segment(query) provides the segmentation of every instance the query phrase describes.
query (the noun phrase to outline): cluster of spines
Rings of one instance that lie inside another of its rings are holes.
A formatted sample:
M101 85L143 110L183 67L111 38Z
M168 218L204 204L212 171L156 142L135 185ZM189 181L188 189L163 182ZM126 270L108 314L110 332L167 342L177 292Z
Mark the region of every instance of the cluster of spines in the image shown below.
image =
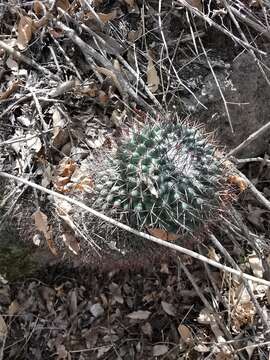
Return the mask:
M135 131L124 140L111 160L107 165L107 169L98 181L97 189L97 205L102 206L104 210L109 210L113 213L124 214L130 225L140 228L145 226L152 227L159 227L179 233L193 232L218 208L220 200L220 192L222 188L222 179L223 167L221 162L215 155L216 149L197 127L193 127L183 123L161 123L150 126L146 124L141 131Z

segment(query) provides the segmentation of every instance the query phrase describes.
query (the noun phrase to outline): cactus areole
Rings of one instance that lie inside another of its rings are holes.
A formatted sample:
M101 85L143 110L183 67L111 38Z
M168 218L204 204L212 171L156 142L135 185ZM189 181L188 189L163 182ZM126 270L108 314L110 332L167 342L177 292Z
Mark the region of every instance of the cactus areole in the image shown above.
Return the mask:
M134 131L125 137L115 153L108 162L106 171L99 176L96 187L97 195L96 206L113 216L117 215L120 219L124 218L129 225L139 229L146 228L161 228L181 235L186 233L193 234L220 208L221 201L220 196L224 188L224 167L220 158L216 156L216 148L198 127L191 126L186 123L173 122L175 123L160 123L152 125L145 125L142 129Z

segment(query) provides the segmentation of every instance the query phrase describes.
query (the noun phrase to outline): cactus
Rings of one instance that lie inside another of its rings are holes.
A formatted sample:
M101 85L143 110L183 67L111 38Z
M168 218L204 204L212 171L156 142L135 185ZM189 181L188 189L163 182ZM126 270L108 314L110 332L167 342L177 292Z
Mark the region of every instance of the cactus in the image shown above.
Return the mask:
M152 125L146 125L140 130L135 130L124 139L113 156L108 162L106 171L98 176L96 188L97 195L95 205L112 216L116 216L130 225L138 229L147 228L161 228L181 235L186 233L193 234L220 207L224 168L221 161L217 156L215 147L198 127L191 126L186 123L173 122L175 123L160 123Z

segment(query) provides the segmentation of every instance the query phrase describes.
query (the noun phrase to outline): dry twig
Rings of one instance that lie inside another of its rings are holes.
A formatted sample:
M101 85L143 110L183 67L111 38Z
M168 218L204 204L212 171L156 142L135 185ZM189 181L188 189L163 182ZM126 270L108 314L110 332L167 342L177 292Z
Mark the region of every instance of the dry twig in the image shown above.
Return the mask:
M263 134L268 130L270 129L270 122L267 123L259 129L253 133L246 139L240 144L229 152L226 157L230 157L230 156L234 155L245 148L252 142Z
M0 176L4 178L13 180L27 185L31 187L53 196L57 197L81 208L95 216L109 223L110 224L120 228L133 234L136 236L141 237L147 240L187 255L199 260L205 262L210 265L238 276L270 287L270 281L263 279L244 273L240 271L221 264L215 261L190 250L174 244L170 243L134 229L107 216L89 207L80 201L73 199L49 189L43 187L39 185L27 180L4 172L0 172Z

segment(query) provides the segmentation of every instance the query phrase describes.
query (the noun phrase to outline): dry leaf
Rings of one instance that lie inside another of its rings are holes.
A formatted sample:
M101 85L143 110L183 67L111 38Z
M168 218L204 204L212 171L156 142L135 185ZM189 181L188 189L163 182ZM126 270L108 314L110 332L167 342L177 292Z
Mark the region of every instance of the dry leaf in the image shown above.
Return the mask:
M16 81L13 81L9 87L4 92L0 93L0 100L2 100L6 99L16 91L19 86L21 82L18 80L14 80Z
M129 41L133 43L140 38L141 38L141 37L143 33L143 28L141 27L140 26L137 30L133 30L129 31L128 36L127 34L128 40Z
M78 255L80 251L80 247L79 243L73 234L69 233L65 233L62 235L63 241L65 244L69 249L71 251L76 255Z
M193 337L191 330L185 325L180 324L178 327L178 331L182 340L185 344L191 344L193 341L194 340Z
M56 0L55 6L60 8L65 11L67 11L69 9L70 5L69 0Z
M158 89L160 82L160 80L156 69L153 61L149 53L148 52L148 56L147 75L147 83L149 90L153 93L155 93Z
M137 320L144 320L148 319L151 314L151 312L149 311L138 310L138 311L133 312L127 315L130 319Z
M249 5L250 7L259 8L263 8L263 0L251 0L249 1Z
M57 355L58 355L56 360L71 360L71 356L69 352L68 352L63 344L58 344L56 345Z
M121 92L122 90L122 88L117 78L117 76L112 70L104 68L105 67L96 67L96 69L99 73L104 75L112 80L117 89Z
M49 226L48 229L47 235L48 233L48 235L46 239L47 241L48 246L51 252L54 256L58 256L58 252L53 241L52 230L52 226Z
M162 263L161 265L160 272L165 274L169 274L170 272L168 266L168 264L166 263Z
M178 239L178 235L171 232L167 232L166 230L159 228L149 228L147 229L150 234L151 235L158 238L162 240L168 241L172 241L173 242L177 240Z
M47 237L48 225L47 217L44 213L39 210L37 210L33 215L35 223L36 228L43 234L45 238Z
M161 304L164 311L169 315L174 316L176 315L176 311L174 306L170 303L163 301L162 300Z
M14 300L9 306L8 311L8 315L12 316L18 313L19 312L21 307L20 306L17 300Z
M144 334L150 337L152 336L153 330L151 324L148 322L145 323L145 324L141 326L141 329Z
M0 339L7 336L8 330L7 326L4 320L4 319L0 313ZM1 344L1 340L0 342ZM1 351L0 353L1 355Z
M246 325L252 326L254 322L254 319L256 311L254 304L252 302L248 302L250 303L238 304L236 307L233 312L233 316L231 317L232 321L232 324L236 331L240 331L242 326L248 326Z
M202 1L200 0L186 0L187 2L188 3L192 6L196 8L201 11L203 10Z
M153 356L161 356L167 353L169 349L167 348L169 347L163 344L160 345L155 345L153 348Z
M20 22L19 20L18 28L17 45L20 50L24 50L26 48L32 37L33 30L34 28L33 24L33 20L29 17L27 16L21 15Z
M235 175L230 175L228 179L229 183L232 183L230 184L237 186L240 191L241 192L245 191L248 187L248 185L244 179L239 176Z
M97 359L99 359L112 348L112 345L108 345L110 346L102 346L98 348Z
M9 56L7 60L6 59L6 64L8 68L12 70L13 73L17 73L19 68L18 62L15 60L14 60L12 56Z
M58 168L57 169L57 174L61 177L68 177L70 178L76 169L77 165L76 165L75 161L72 160L68 158L64 158L59 164Z
M109 100L109 96L102 90L100 90L98 96L99 101L102 105L106 105L107 104Z
M105 13L96 13L99 18L104 24L110 21L115 19L117 15L116 9L115 8L112 12L104 14ZM87 17L87 20L94 20L96 19L95 15L91 12L88 13L84 15Z
M33 215L35 223L36 228L43 234L47 242L48 246L50 250L54 256L57 256L58 254L57 250L53 242L52 229L52 227L48 225L47 217L44 213L39 210L37 210Z
M33 9L36 15L39 17L43 14L43 7L41 1L35 1L33 7Z

